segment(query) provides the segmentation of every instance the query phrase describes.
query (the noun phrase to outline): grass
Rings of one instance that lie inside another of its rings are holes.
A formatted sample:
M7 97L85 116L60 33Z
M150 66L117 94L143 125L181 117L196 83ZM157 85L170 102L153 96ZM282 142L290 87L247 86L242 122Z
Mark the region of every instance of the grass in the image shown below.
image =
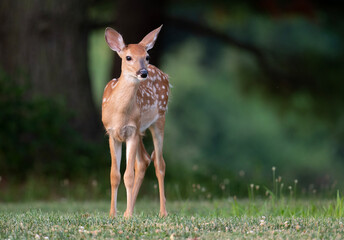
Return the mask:
M287 238L292 239L344 239L343 199L339 197L335 200L298 200L273 202L269 200L243 200L183 201L168 202L169 217L165 218L158 217L159 203L155 201L142 200L137 203L134 216L127 220L120 216L114 219L108 218L109 201L79 202L62 201L58 202L37 202L0 204L0 239L138 239L271 239ZM122 215L125 208L124 202L119 202L120 215Z

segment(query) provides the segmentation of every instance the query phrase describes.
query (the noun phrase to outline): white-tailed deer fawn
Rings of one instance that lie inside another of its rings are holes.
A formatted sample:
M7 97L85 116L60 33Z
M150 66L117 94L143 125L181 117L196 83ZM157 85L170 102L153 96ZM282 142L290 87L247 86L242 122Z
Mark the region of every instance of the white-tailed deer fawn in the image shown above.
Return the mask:
M110 217L116 216L117 192L121 177L120 172L120 165L122 150L122 142L126 142L126 161L127 165L124 175L124 183L126 188L127 198L127 208L124 214L125 217L132 216L135 202L147 168L153 159L159 186L160 200L160 216L166 216L164 185L165 165L162 152L164 135L165 115L169 94L169 83L168 76L156 67L149 64L149 56L147 51L153 47L162 26L161 26L145 36L140 43L125 45L122 37L118 32L111 28L106 28L105 33L105 38L107 43L112 50L116 51L122 60L121 76L117 79L111 80L106 86L104 90L102 108L102 120L105 128L109 136L109 142L112 162L110 175L111 185L111 198ZM151 156L145 150L142 140L142 135L148 127L151 132L154 144L154 150Z

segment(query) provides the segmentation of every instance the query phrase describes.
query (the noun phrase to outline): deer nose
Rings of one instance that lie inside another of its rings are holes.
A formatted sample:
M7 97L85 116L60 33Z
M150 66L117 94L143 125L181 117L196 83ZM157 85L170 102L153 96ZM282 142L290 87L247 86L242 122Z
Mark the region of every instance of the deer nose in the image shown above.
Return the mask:
M139 69L138 75L142 78L144 79L147 78L148 74L148 71L145 69L141 69L140 71Z

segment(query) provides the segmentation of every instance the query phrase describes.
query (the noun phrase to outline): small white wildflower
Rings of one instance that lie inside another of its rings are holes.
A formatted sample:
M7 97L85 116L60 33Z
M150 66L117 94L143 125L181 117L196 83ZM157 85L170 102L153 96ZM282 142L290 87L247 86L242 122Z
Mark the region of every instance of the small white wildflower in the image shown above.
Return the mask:
M272 168L272 171L275 171L276 169L276 167L274 165Z
M35 236L35 239L40 239L40 237L37 233Z
M49 237L45 236L44 238L45 240L49 240Z
M262 215L262 219L265 219L267 217L263 216Z

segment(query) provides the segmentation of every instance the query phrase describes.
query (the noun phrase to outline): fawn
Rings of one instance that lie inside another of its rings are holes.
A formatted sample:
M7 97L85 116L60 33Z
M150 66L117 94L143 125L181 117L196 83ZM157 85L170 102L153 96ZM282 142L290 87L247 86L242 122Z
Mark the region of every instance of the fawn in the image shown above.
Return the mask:
M111 198L110 217L116 217L117 192L121 177L120 172L120 166L122 150L122 143L126 142L126 169L124 175L124 183L126 188L127 200L127 207L123 217L128 217L132 216L135 202L147 168L152 160L153 160L158 181L160 198L160 216L167 216L165 204L164 180L165 172L165 162L163 158L163 148L165 117L170 89L168 75L164 73L156 67L149 64L149 56L147 52L153 47L162 26L161 26L145 36L140 43L125 45L122 37L118 32L111 28L106 28L105 33L105 39L110 48L120 56L122 63L120 79L113 79L106 86L104 90L102 106L102 122L109 136L109 143L111 155L111 170L110 174L111 188ZM150 157L146 150L142 141L143 134L147 128L151 131L154 145L154 150Z

